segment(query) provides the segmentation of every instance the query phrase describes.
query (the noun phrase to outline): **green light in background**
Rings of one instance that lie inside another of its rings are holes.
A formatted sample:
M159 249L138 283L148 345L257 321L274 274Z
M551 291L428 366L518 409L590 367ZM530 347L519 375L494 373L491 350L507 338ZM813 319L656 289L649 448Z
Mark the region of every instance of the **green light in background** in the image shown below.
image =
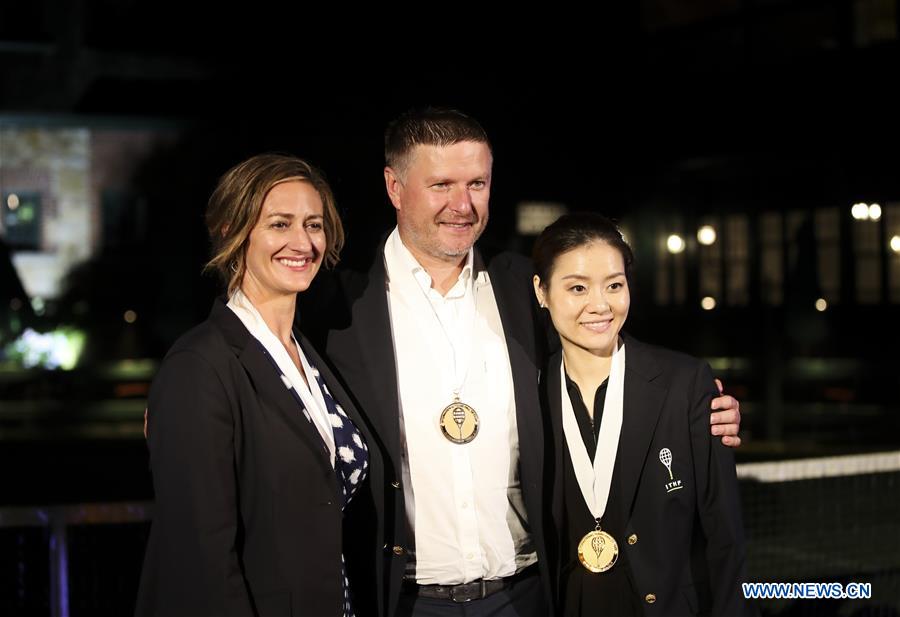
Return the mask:
M7 346L6 353L7 357L27 368L41 367L39 368L70 370L76 366L85 344L86 336L83 331L73 328L64 327L47 333L39 333L30 328L26 329L20 337Z

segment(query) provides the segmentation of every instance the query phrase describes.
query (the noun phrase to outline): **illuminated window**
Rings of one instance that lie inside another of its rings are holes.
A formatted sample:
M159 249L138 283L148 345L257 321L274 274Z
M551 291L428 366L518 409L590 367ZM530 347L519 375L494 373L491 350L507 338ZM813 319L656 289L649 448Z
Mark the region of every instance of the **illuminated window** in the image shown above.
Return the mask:
M855 261L856 300L860 304L875 304L881 300L882 265L881 260L882 249L880 241L883 219L878 221L866 220L856 220L852 221L853 231L853 242Z
M823 297L830 306L838 302L840 295L841 269L840 258L840 211L837 207L833 208L820 209L815 212L815 231L817 250L819 283Z
M749 228L747 215L742 214L730 215L725 219L725 258L726 304L731 305L747 305L749 298Z
M538 236L544 228L556 221L559 217L567 213L567 209L565 205L551 202L523 202L518 204L516 212L517 216L516 224L517 232L522 235Z
M41 208L40 193L32 191L13 191L2 192L2 204L0 204L0 213L2 213L2 227L6 242L12 250L39 250L41 238Z
M683 305L686 299L687 279L687 253L683 246L676 252L671 251L670 237L674 234L683 238L687 237L682 228L683 224L680 217L673 217L667 225L657 227L656 234L657 240L656 245L657 249L655 277L655 297L657 305L666 305L670 304Z
M788 249L787 262L788 272L794 272L798 266L798 262L801 244L800 239L801 228L807 217L807 213L803 211L790 211L786 214L785 221L785 234Z
M784 298L784 222L781 213L770 212L760 215L760 238L761 258L760 267L761 297L763 302L769 305L782 305Z
M900 303L900 250L894 250L900 247L900 241L893 239L896 237L900 238L900 202L885 204L885 213L886 237L889 243L893 240L893 247L889 244L887 248L889 299L891 303Z
M701 239L702 235L698 234L699 294L701 298L722 298L722 241L716 241L706 244ZM704 218L699 221L701 229L705 231L706 241L708 241L716 236L720 227L718 219L710 218ZM711 229L715 233L709 233Z
M665 240L663 239L656 242L656 267L654 271L655 278L654 283L655 301L657 305L665 305L669 304L671 295L671 284L669 270L669 260L672 256L668 251L665 245ZM659 238L661 233L658 229L657 235Z

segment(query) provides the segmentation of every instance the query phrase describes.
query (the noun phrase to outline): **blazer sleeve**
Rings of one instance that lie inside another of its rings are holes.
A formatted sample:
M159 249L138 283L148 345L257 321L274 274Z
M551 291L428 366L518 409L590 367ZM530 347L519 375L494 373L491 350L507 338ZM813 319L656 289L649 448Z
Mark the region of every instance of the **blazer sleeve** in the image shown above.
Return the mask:
M710 436L709 419L711 399L718 393L708 364L698 362L692 389L690 426L698 513L706 542L705 553L712 599L712 615L753 615L752 607L743 598L740 585L745 579L745 545L739 492L732 449L723 445L718 437Z
M211 364L196 351L185 350L171 354L164 362L151 390L149 401L149 448L156 502L145 569L155 608L145 613L164 615L252 615L249 597L236 550L239 527L234 447L235 417L223 383Z

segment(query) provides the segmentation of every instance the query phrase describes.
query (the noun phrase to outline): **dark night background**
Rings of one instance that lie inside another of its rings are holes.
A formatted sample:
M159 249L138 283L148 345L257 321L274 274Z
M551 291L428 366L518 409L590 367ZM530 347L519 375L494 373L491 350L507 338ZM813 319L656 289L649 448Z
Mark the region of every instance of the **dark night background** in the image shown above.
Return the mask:
M13 254L56 251L46 229L35 247L0 235L0 615L129 614L153 495L139 421L153 368L177 336L204 318L218 286L200 273L208 251L202 212L219 174L246 157L262 151L290 151L323 168L333 186L348 234L342 267L365 267L394 218L382 184L382 133L387 122L410 106L437 105L459 108L481 120L491 137L495 155L490 224L484 242L528 253L534 235L517 233L517 211L522 202L544 202L604 213L622 221L639 262L628 329L639 338L708 358L744 412L739 464L890 451L898 464L894 471L790 483L748 482L742 485L750 551L750 580L873 581L873 601L777 601L762 606L768 614L896 615L900 601L900 533L897 368L900 256L888 243L900 230L900 107L897 100L900 12L897 0L736 0L685 2L654 0L586 8L465 6L315 7L86 0L64 3L3 0L0 4L0 191L40 191L16 152L23 134L85 129L93 136L135 131L169 136L133 157L127 176L115 178L117 202L91 204L90 255L65 274L56 297L45 297L39 310L13 266ZM72 371L21 368L3 351L27 326L44 333L66 323L87 333L82 358ZM849 211L856 202L879 203L885 211L879 221L855 221ZM720 253L698 245L694 233L702 222L716 226ZM666 257L665 235L678 232L688 241L684 254ZM700 309L709 285L719 290L715 310ZM734 263L747 274L739 290L729 287ZM776 283L767 279L766 250L776 257ZM777 235L766 240L767 221L776 221ZM69 590L65 600L58 584L67 572ZM67 562L55 546L67 538ZM138 315L132 324L122 320L127 309Z

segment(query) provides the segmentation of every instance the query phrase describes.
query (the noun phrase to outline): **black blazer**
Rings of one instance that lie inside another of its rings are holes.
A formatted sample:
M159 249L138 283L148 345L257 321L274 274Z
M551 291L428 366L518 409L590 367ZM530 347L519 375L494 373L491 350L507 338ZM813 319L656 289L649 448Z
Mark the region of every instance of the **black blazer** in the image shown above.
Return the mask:
M149 449L156 501L136 608L137 616L165 615L342 616L343 599L341 576L342 526L341 491L326 448L315 428L308 422L259 343L221 300L215 301L209 319L180 338L166 356L151 389L149 400ZM333 396L371 443L371 436L348 396L306 339L298 338L310 362L318 367ZM378 448L370 448L369 482L383 483Z
M401 469L401 448L396 367L387 296L382 244L368 273L341 271L316 278L312 292L300 297L299 320L325 354L345 386L368 420L385 457L385 493L374 500L375 511L361 517L364 522L375 520L385 528L376 548L384 557L377 574L383 586L378 602L380 614L394 615L406 563L406 547L409 543ZM513 377L520 449L520 477L524 501L548 599L551 595L543 530L544 480L544 420L539 403L538 369L546 355L547 333L532 291L532 269L530 261L518 255L503 253L484 261L476 251L475 274L484 269L488 271L503 326Z
M709 433L709 404L717 392L709 366L689 356L639 342L631 336L623 335L626 346L623 421L617 454L618 472L613 481L619 483L625 525L624 538L616 538L620 551L626 551L645 616L753 614L753 609L743 600L740 583L746 580L744 536L733 452ZM557 542L564 542L563 456L567 456L562 428L560 377L561 352L555 353L550 360L542 383L552 423L554 480L552 516ZM664 447L672 452L671 472L682 488L668 492L669 473L659 456ZM562 564L554 560L554 576L557 582Z

